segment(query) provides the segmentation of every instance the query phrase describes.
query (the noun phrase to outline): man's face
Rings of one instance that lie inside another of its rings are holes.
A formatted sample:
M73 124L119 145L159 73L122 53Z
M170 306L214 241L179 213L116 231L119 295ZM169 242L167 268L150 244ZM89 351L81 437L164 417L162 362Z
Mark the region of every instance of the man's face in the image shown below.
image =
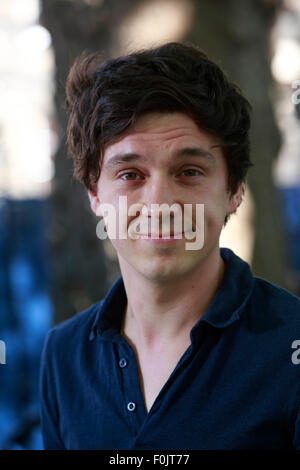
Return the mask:
M110 239L116 249L121 267L132 269L144 277L155 281L170 280L188 274L199 267L214 250L219 250L219 236L224 222L225 214L235 211L241 193L237 191L238 198L230 196L227 190L227 167L221 148L216 146L220 143L216 137L204 130L200 130L193 120L183 113L152 113L141 116L133 127L126 131L118 141L107 146L105 150L101 173L97 186L97 194L89 193L92 208L96 214L100 214L103 203L114 205L118 217L119 211L119 196L126 196L128 209L134 203L148 208L149 222L151 221L151 205L156 204L178 204L184 213L184 204L193 204L193 229L196 225L196 204L204 204L204 244L200 250L186 250L186 242L193 242L185 238L167 241L140 238L119 239L117 226L117 239ZM135 216L126 215L128 227L138 218L139 213Z

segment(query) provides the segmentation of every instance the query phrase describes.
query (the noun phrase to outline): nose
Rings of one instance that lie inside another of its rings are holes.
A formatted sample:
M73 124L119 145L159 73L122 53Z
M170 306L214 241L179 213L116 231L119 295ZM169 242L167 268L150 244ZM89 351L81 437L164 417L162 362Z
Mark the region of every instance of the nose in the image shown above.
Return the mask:
M149 179L149 184L144 186L144 191L141 198L142 199L142 203L147 209L149 216L154 215L155 209L154 205L159 205L166 204L169 206L179 201L176 201L176 194L174 193L174 189L171 182L168 179L166 175L162 174L157 174L151 178L151 182Z
M149 180L149 184L144 187L144 191L141 198L141 202L143 207L142 213L150 219L154 219L158 217L159 227L162 227L170 219L171 225L171 231L181 231L181 221L180 214L182 213L181 206L177 198L178 195L171 181L170 182L165 174L158 174L152 177L152 181Z

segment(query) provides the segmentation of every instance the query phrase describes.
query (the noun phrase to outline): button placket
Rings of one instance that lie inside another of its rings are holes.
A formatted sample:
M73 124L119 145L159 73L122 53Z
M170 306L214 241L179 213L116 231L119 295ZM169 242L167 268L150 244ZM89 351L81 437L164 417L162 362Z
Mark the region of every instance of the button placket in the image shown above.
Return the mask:
M131 401L127 403L127 409L130 413L131 412L135 411L136 407L136 403L132 401ZM128 362L126 358L122 357L119 361L119 367L123 369L127 366Z
M134 435L138 432L142 425L146 417L146 413L144 409L144 404L142 395L140 389L138 370L135 354L130 345L126 344L125 346L123 343L118 351L118 357L117 362L121 381L121 385L124 395L123 394L124 404L124 410L129 421L133 429Z

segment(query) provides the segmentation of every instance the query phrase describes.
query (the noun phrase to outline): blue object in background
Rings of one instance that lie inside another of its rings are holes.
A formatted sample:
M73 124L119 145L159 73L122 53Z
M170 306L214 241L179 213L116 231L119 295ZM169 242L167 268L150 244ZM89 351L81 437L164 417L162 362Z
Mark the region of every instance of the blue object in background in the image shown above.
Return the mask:
M0 199L0 339L6 342L6 364L0 364L0 449L43 449L39 418L39 364L41 351L45 335L52 323L52 308L48 294L47 289L49 279L46 240L48 200L20 200Z
M283 229L287 239L287 254L289 267L299 274L300 279L300 182L298 185L282 188L278 188L279 197L282 209L282 214L284 225ZM300 285L299 287L299 296L300 294Z

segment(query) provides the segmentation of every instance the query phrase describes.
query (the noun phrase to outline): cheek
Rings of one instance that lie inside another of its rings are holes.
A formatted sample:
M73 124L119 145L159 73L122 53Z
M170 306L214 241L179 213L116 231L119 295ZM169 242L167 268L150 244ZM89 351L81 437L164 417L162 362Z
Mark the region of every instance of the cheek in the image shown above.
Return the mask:
M215 192L212 196L205 200L204 205L204 217L207 223L211 225L219 224L223 226L224 219L226 214L228 210L228 196L224 193Z

